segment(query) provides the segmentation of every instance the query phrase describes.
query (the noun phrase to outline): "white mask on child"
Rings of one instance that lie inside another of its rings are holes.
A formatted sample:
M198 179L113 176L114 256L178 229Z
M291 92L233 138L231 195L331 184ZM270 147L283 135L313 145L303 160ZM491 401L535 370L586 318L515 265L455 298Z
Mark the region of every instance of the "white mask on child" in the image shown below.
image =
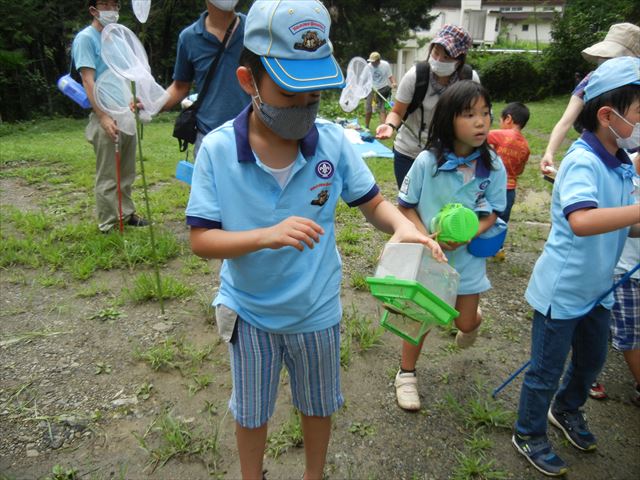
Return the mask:
M217 8L224 11L233 11L235 8L238 2L238 0L209 0L210 3Z
M621 137L609 124L609 129L613 132L616 137L616 142L618 147L622 149L631 150L637 149L640 145L640 122L634 125L632 124L615 110L611 110L626 123L633 126L633 129L629 137Z
M107 26L109 24L113 23L117 23L119 18L119 12L115 10L110 11L99 11L98 20L103 27Z

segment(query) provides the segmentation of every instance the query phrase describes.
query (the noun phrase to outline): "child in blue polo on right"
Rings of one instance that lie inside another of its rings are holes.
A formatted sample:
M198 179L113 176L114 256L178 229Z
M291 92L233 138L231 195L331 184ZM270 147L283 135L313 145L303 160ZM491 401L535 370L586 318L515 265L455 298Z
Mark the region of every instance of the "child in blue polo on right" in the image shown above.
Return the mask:
M538 470L548 476L561 476L568 472L568 466L554 451L547 437L547 420L562 432L571 445L582 451L596 450L596 438L590 431L581 407L585 404L590 386L604 365L608 347L609 322L613 300L611 293L597 305L595 301L613 285L614 268L620 257L627 236L640 237L640 204L634 204L633 196L638 194L637 175L624 149L638 148L640 141L640 58L621 57L604 62L593 74L585 91L585 106L580 119L586 130L571 147L562 162L554 184L551 207L552 227L542 254L536 263L525 296L534 311L531 346L531 363L524 379L512 442L515 448ZM570 350L571 358L559 390L558 385Z

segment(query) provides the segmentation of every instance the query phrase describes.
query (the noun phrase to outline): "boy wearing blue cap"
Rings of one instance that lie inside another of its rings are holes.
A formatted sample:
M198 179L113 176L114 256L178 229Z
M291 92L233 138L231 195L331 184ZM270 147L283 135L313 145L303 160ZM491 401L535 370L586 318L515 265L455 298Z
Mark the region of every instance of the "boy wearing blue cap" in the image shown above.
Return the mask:
M368 167L354 152L340 125L316 120L321 90L344 87L344 77L333 56L329 38L330 16L320 1L257 1L250 7L245 26L245 49L236 75L244 91L253 97L251 103L238 117L207 135L198 154L187 212L193 252L205 258L223 258L219 291L214 301L220 335L229 342L233 388L229 406L236 420L236 435L243 478L261 478L268 420L274 411L280 372L284 363L289 373L293 404L301 413L306 461L304 479L321 479L331 430L331 416L344 402L340 389L340 300L341 264L336 247L334 227L335 211L339 198L361 209L367 219L380 230L393 234L391 241L421 242L431 249L436 257L444 261L444 255L435 242L418 231L392 204L383 199Z
M637 148L640 144L640 58L621 57L604 62L593 74L585 92L585 106L580 118L586 130L567 152L554 183L551 208L552 228L541 256L536 263L526 293L526 299L535 310L533 319L531 349L531 363L523 382L516 425L512 441L514 446L536 469L549 476L563 476L568 469L564 461L554 453L546 434L547 420L561 431L572 445L583 451L596 450L596 438L590 431L581 408L586 401L590 385L596 378L606 359L610 312L614 302L611 294L596 305L596 300L612 286L614 270L627 236L640 236L640 204L634 204L633 196L639 194L638 178L624 149ZM556 390L570 349L572 353L561 387Z

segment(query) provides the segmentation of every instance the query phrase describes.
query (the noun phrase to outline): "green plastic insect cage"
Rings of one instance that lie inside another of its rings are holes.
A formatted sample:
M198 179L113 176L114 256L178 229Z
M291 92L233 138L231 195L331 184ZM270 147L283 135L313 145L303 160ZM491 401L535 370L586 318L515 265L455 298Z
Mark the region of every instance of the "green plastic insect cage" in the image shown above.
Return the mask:
M473 238L478 231L479 225L478 215L475 212L459 203L447 203L436 216L432 218L430 228L431 232L437 234L437 239L446 242L467 242Z
M441 263L432 258L431 252L421 244L405 243L387 243L382 253L374 277L366 277L371 294L383 303L385 310L381 318L381 325L388 330L415 345L419 344L423 336L436 324L447 325L460 314L454 308L459 280L459 274L446 263Z

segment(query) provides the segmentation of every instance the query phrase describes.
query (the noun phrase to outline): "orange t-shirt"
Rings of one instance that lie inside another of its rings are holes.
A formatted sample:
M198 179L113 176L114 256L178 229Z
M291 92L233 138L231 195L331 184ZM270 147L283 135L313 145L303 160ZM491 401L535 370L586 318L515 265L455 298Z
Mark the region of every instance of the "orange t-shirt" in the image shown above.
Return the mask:
M517 177L524 171L525 165L528 160L530 153L529 147L527 141L520 131L513 129L490 130L487 141L495 150L502 160L507 172L507 190L515 189L517 185Z

